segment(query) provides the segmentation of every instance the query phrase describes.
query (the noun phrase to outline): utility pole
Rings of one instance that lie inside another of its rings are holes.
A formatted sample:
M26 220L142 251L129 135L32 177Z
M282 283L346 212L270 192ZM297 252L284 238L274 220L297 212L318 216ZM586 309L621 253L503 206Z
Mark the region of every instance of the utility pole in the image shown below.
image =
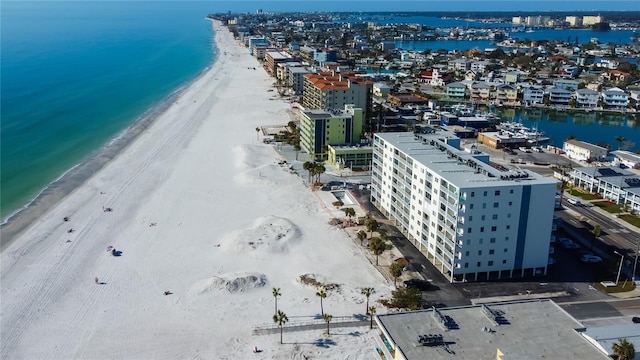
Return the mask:
M637 239L635 255L635 259L633 269L632 275L632 279L634 282L635 284L636 274L636 270L638 261L638 257L640 252L640 239Z
M618 285L619 281L619 279L624 261L624 255L615 251L613 252L621 257L619 268L617 275L615 284Z

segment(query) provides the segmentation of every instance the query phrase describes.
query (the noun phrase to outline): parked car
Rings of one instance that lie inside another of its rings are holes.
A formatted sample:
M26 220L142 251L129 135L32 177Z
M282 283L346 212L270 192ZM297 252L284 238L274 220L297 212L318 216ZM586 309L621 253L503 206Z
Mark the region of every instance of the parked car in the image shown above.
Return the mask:
M581 261L587 263L600 263L602 262L602 258L598 256L591 254L585 254L580 257L580 259Z
M527 148L523 146L518 148L520 149L519 150L526 153L530 153L532 152L531 149Z
M430 282L425 280L417 279L410 279L403 282L406 288L416 288L423 291L428 290L430 290L432 286Z
M540 147L533 147L531 148L534 152L543 153L544 153L544 150Z
M576 249L580 246L573 241L567 238L558 238L558 241L563 248L568 249Z
M567 202L568 202L573 205L578 206L582 205L580 204L582 203L578 200L571 198L567 198Z

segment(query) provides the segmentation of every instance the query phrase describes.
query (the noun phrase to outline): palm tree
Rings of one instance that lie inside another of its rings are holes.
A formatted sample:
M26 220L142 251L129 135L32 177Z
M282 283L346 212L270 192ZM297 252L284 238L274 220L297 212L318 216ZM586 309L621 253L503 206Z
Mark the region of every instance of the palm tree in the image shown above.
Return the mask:
M619 339L618 342L613 344L612 348L614 355L616 355L618 360L632 360L635 355L635 349L633 344L626 339Z
M365 231L363 230L359 230L357 234L357 238L361 241L360 242L361 247L363 244L363 240L366 239L367 235Z
M275 310L274 314L276 314L278 313L277 300L278 297L281 296L280 288L276 288L274 287L272 291L273 295L275 299Z
M378 237L375 237L370 239L370 248L372 251L376 256L376 266L379 265L378 261L379 255L383 254L386 251L391 249L392 245L388 243L384 240Z
M356 215L356 213L354 209L350 207L344 209L345 215L346 216L349 218L349 222L351 222L352 217Z
M317 295L320 299L321 311L321 315L324 316L323 305L323 299L327 297L327 294L324 288L316 292L316 297Z
M365 225L367 229L370 233L370 238L372 238L372 236L373 232L377 230L379 228L379 224L376 219L370 218L365 221Z
M614 139L618 142L618 150L620 150L622 143L627 139L623 136L618 136Z
M370 314L368 313L369 305L369 300L370 296L376 292L374 288L372 287L364 287L366 288L361 288L361 294L365 296L366 298L366 314Z
M400 262L395 261L394 262L390 264L389 269L390 273L393 277L394 279L394 287L396 286L396 282L398 277L401 276L403 270L403 266Z
M591 231L594 236L594 237L591 242L591 246L590 250L592 250L594 245L595 240L599 237L600 237L602 233L602 229L600 225L598 224L597 223Z
M255 129L257 133L257 140L259 140L259 137L260 127L256 127Z
M314 173L317 177L317 182L320 182L320 175L324 173L326 170L325 166L321 163L314 163L314 165L313 169Z
M376 307L374 306L372 306L368 308L368 313L370 316L370 329L373 329L373 318L376 312Z
M323 320L327 323L327 335L330 335L330 331L329 324L330 323L332 319L332 315L328 314L323 314L322 316Z
M283 327L288 321L289 320L286 314L281 311L279 311L273 316L273 320L280 328L280 342L282 345L283 341L282 337L283 331Z
M303 165L303 169L307 171L308 171L308 176L309 174L308 180L309 178L309 183L311 183L311 177L313 166L314 168L314 163L310 161L306 161Z

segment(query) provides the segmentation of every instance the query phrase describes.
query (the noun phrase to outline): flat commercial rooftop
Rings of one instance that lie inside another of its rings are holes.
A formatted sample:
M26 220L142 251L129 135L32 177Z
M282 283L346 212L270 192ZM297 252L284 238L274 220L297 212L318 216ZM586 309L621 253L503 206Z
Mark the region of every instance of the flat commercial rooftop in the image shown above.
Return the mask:
M584 327L576 320L550 300L538 300L519 302L486 304L489 310L483 309L482 305L452 308L445 308L437 310L448 325L442 325L432 309L412 312L378 315L377 321L386 337L407 360L428 359L495 359L499 349L505 355L505 359L561 359L600 360L609 358L582 337L577 330L584 331ZM427 346L418 342L418 335L438 335L443 334L442 340L447 346L437 345ZM498 315L500 326L489 314Z

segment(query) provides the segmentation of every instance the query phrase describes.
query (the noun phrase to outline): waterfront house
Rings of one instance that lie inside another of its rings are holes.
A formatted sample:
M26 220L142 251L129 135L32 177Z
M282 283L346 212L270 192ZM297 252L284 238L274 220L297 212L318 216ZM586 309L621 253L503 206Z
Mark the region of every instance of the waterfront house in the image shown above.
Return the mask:
M496 87L496 101L501 104L512 104L516 103L517 99L517 93L518 95L517 89L513 85L507 84L501 84Z
M446 97L450 99L465 99L466 95L466 89L467 89L466 85L460 82L455 82L453 83L447 84L446 89Z
M491 86L485 82L477 82L471 85L471 99L480 102L487 102L490 100Z
M603 161L607 159L608 149L600 146L585 142L575 139L569 139L564 142L563 150L568 158L581 161L590 161L594 160L599 161Z
M523 103L528 104L542 104L544 100L544 91L541 86L531 85L523 85Z
M614 87L615 88L610 88L606 90L602 91L602 98L604 107L610 109L624 109L628 105L629 99L627 94L620 88Z
M566 107L568 106L571 98L572 92L568 90L562 89L553 88L549 90L549 103L555 106Z
M596 108L598 105L598 101L600 97L600 93L591 89L583 88L575 91L576 99L576 108Z

